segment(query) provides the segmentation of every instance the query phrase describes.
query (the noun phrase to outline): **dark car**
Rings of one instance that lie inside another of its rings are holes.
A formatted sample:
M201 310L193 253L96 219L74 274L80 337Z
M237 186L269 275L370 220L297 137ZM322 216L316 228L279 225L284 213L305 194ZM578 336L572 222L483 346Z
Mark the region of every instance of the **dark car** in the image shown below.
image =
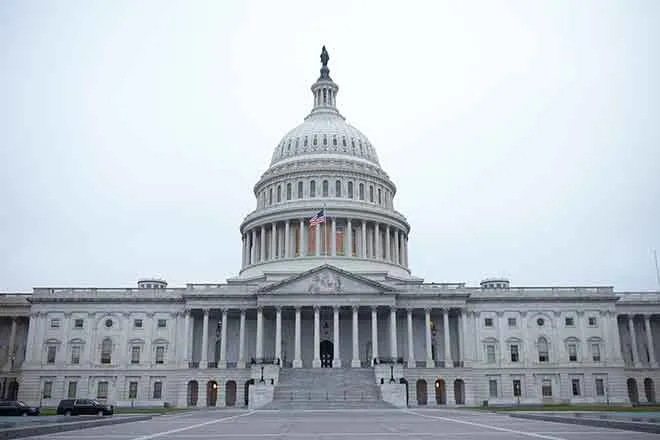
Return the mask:
M0 416L26 416L39 415L40 411L39 407L32 407L27 405L21 401L0 401Z
M61 415L100 415L98 416L111 415L114 413L114 409L112 405L108 405L92 399L66 399L59 402L56 414Z

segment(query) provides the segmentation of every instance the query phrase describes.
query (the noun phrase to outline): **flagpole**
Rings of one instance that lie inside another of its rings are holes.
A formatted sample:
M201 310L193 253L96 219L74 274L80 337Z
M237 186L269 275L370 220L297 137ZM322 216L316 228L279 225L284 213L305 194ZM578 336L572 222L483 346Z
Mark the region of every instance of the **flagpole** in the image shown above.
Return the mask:
M654 256L656 273L656 277L658 285L659 290L660 288L660 269L658 265L658 261L657 252L658 251L654 250Z

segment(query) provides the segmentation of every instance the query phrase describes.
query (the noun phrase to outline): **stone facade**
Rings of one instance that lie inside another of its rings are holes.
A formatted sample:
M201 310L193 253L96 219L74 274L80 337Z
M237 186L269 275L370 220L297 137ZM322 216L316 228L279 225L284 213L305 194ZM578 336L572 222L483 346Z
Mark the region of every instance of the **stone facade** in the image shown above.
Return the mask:
M612 287L514 287L505 279L484 280L478 287L457 283L429 283L412 275L408 263L409 223L392 205L397 188L380 166L375 150L364 134L346 123L336 107L337 88L326 67L312 89L314 101L312 112L277 145L271 164L254 188L256 207L241 224L242 262L238 276L219 284L193 284L172 288L163 280L139 280L137 288L34 288L32 293L0 295L0 397L16 397L30 403L53 407L63 397L92 397L119 405L245 406L251 398L268 401L282 368L372 368L383 398L399 405L407 392L407 405L460 405L579 402L623 403L653 401L658 380L660 293L615 292ZM318 214L325 214L325 222L315 225Z

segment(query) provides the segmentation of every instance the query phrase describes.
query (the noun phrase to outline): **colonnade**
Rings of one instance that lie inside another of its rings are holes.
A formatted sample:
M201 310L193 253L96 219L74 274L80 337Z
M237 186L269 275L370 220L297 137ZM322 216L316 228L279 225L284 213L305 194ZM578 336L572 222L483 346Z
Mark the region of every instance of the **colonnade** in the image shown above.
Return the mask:
M658 368L658 363L655 353L655 349L652 325L651 323L653 314L649 313L645 314L635 314L617 315L627 328L630 345L629 347L630 363L633 366L638 368L646 365L652 368ZM640 317L643 322L643 331L640 331L635 327L636 317ZM640 351L640 346L645 349ZM622 343L622 347L626 345Z

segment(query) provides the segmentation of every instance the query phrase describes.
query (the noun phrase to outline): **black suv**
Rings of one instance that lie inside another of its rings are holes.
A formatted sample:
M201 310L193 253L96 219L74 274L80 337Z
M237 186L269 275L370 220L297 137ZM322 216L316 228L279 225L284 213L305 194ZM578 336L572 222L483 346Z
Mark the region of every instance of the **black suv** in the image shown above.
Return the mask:
M0 401L0 416L22 416L39 415L40 411L39 407L32 407L27 405L21 401Z
M66 399L59 402L56 413L59 415L97 415L102 416L107 415L111 415L115 412L113 406L104 404L96 400L88 399Z

